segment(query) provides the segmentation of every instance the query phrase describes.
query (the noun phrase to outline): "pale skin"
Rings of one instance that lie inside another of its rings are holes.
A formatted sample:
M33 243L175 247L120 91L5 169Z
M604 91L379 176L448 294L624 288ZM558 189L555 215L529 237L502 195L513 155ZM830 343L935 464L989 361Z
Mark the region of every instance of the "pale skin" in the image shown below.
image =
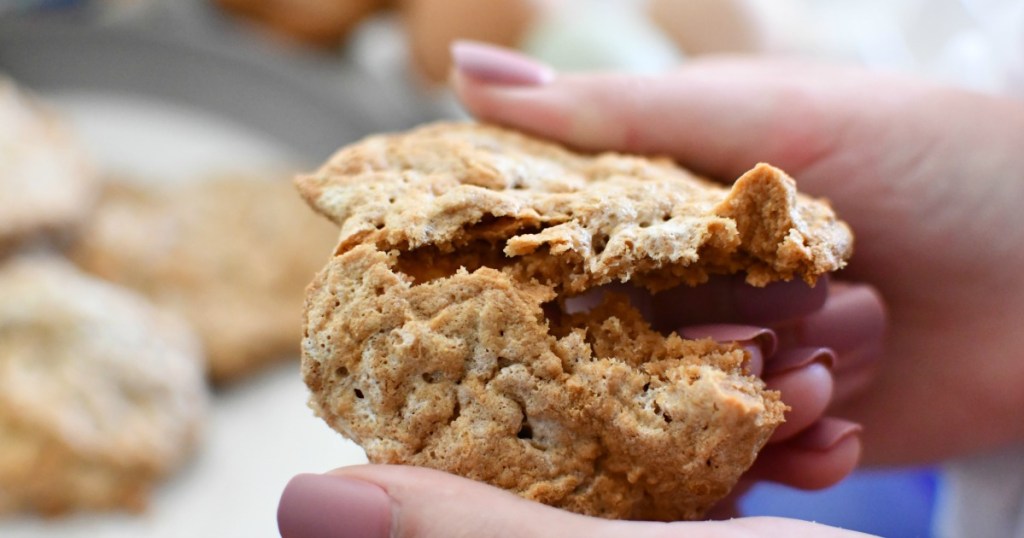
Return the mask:
M557 75L524 59L506 70L479 62L503 62L483 55L453 73L453 88L468 110L479 119L521 129L584 150L665 155L709 177L729 182L760 160L779 166L796 178L801 191L828 198L856 233L856 253L839 278L869 284L850 287L834 282L826 292L791 287L795 298L774 299L776 305L800 304L786 320L727 315L714 321L764 324L775 328L782 347L825 345L835 348L836 362L826 369L811 367L771 376L771 357L762 357L766 379L794 409L786 418L797 423L768 447L749 476L810 488L831 484L848 474L861 454L868 464L925 464L1024 442L1024 356L1024 212L1017 208L1024 198L1024 105L1016 101L945 88L902 77L841 68L778 61L729 59L694 62L670 74L648 77L613 74ZM361 466L318 475L371 488L381 498L382 536L714 536L852 536L856 533L804 522L766 518L667 524L611 522L578 516L525 501L490 487L434 471L401 467ZM864 427L810 452L798 440L833 419L824 415L844 417ZM279 514L283 531L295 517L287 490ZM655 316L672 317L672 309L654 308ZM885 314L873 289L877 289L888 308ZM842 302L859 304L844 310Z

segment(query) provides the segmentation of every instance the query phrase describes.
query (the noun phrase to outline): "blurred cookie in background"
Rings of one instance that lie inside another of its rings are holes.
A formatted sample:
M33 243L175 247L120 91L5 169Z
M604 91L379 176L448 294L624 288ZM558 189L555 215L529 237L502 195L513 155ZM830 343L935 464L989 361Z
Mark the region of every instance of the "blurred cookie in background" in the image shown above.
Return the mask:
M143 293L160 305L183 315L201 335L207 359L207 371L214 382L232 381L273 361L298 358L304 289L334 249L338 230L308 210L290 181L225 175L190 182L145 184L124 181L108 183L93 217L83 227L80 239L72 249L72 258L85 270Z
M250 20L275 33L295 41L318 47L329 48L339 46L349 34L365 17L388 4L388 0L214 0L219 6L233 13Z
M408 40L408 52L412 64L429 82L442 83L446 81L451 67L450 45L457 40L473 40L517 49L529 29L542 15L545 10L541 2L534 0L406 0L402 5L401 21Z
M0 255L16 246L38 237L63 235L86 216L95 198L97 185L80 148L59 120L9 80L0 76Z
M767 47L767 34L766 19L760 8L761 0L650 0L647 6L649 16L681 49L690 55L722 53L749 53L764 52Z
M181 319L159 310L139 295L82 273L61 257L20 257L0 266L0 403L0 514L23 511L54 515L77 510L144 509L152 486L184 462L195 446L206 407L206 393L198 340Z

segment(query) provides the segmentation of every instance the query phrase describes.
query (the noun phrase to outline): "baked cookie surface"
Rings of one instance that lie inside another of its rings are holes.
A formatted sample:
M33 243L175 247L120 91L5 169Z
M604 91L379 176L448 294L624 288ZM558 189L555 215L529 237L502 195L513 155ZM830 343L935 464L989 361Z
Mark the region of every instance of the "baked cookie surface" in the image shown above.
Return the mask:
M424 465L480 480L548 504L601 517L668 520L699 518L730 491L783 418L786 405L757 378L747 374L745 352L737 346L656 333L624 297L611 296L591 311L568 314L564 300L606 283L630 281L654 291L701 282L710 274L744 272L753 285L797 277L810 281L843 265L852 247L852 235L825 204L797 194L793 180L772 166L759 165L729 188L702 180L666 162L612 154L584 156L508 131L481 125L433 125L401 135L374 137L340 151L318 171L296 181L309 204L343 228L336 254L307 290L303 369L313 410L339 432L363 446L371 462Z
M109 183L94 215L87 221L71 256L87 271L139 291L162 306L174 310L186 318L202 336L210 375L216 382L237 379L269 363L297 356L304 288L323 263L337 236L337 228L310 214L289 182L238 176L219 176L182 184Z
M0 254L31 236L64 231L84 218L89 210L97 192L97 185L80 149L62 124L9 81L0 76Z
M142 509L154 484L184 462L196 443L205 408L206 392L198 343L181 320L157 309L138 295L83 274L67 262L54 258L16 258L0 268L0 393L0 512L29 511L52 515L75 510Z

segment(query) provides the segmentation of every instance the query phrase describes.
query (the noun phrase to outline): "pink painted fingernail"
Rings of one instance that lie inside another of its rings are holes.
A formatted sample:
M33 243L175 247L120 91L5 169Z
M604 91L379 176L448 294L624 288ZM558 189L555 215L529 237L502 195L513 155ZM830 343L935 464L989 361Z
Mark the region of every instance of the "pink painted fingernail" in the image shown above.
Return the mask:
M451 45L451 54L455 68L464 75L478 81L492 84L514 86L539 86L548 84L554 80L556 73L554 69L532 58L508 49L474 41L458 40Z
M710 338L718 342L738 342L753 341L759 345L764 357L770 357L775 351L777 344L777 337L771 329L755 326L731 324L706 324L704 325L694 325L681 328L678 333L685 338L691 339Z
M841 355L846 352L882 338L885 330L886 322L886 314L883 302L875 290L863 284L835 289L821 310L805 319L800 328L801 340L805 345L817 345L830 347Z
M797 348L785 349L776 353L765 365L765 375L775 375L799 369L817 362L831 370L836 364L836 355L830 348L822 347L806 347L804 348Z
M385 538L389 536L391 521L390 499L383 489L368 482L327 474L300 474L293 478L286 487L280 500L277 514L279 530L282 538Z
M832 417L825 417L794 438L790 442L801 449L825 452L834 448L847 439L860 434L864 430L860 424Z

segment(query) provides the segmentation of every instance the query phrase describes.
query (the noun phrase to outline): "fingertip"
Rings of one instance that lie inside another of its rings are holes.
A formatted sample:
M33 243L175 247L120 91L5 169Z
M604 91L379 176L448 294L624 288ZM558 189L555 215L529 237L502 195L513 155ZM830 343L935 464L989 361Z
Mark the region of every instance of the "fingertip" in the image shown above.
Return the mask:
M279 502L277 518L280 533L283 538L346 538L350 537L373 538L387 538L390 532L391 512L390 499L385 491L373 483L334 474L301 474L292 478L285 487Z
M780 442L795 437L821 419L831 401L833 392L833 378L827 366L820 362L813 362L796 369L786 371L766 378L766 383L769 389L780 391L782 400L791 408L786 415L786 421L778 427L771 437L770 442Z
M543 86L553 81L556 76L556 71L546 64L515 50L478 41L459 39L452 42L449 49L454 69L464 76L485 84L503 86L518 86L522 87Z
M391 534L399 536L495 536L495 529L516 529L515 535L545 537L556 537L578 535L599 536L605 520L583 516L522 498L508 491L455 475L427 468L399 465L365 465L338 469L332 474L372 483L385 491L392 501Z
M874 287L867 284L835 283L821 309L801 320L793 329L799 345L823 346L832 348L839 356L840 360L837 369L843 368L843 357L847 352L882 341L888 322L888 316L884 301L879 293Z
M814 490L832 486L846 477L856 468L862 454L861 425L833 417L827 417L785 442L770 445L763 449L750 473L751 477L780 483L801 489Z

